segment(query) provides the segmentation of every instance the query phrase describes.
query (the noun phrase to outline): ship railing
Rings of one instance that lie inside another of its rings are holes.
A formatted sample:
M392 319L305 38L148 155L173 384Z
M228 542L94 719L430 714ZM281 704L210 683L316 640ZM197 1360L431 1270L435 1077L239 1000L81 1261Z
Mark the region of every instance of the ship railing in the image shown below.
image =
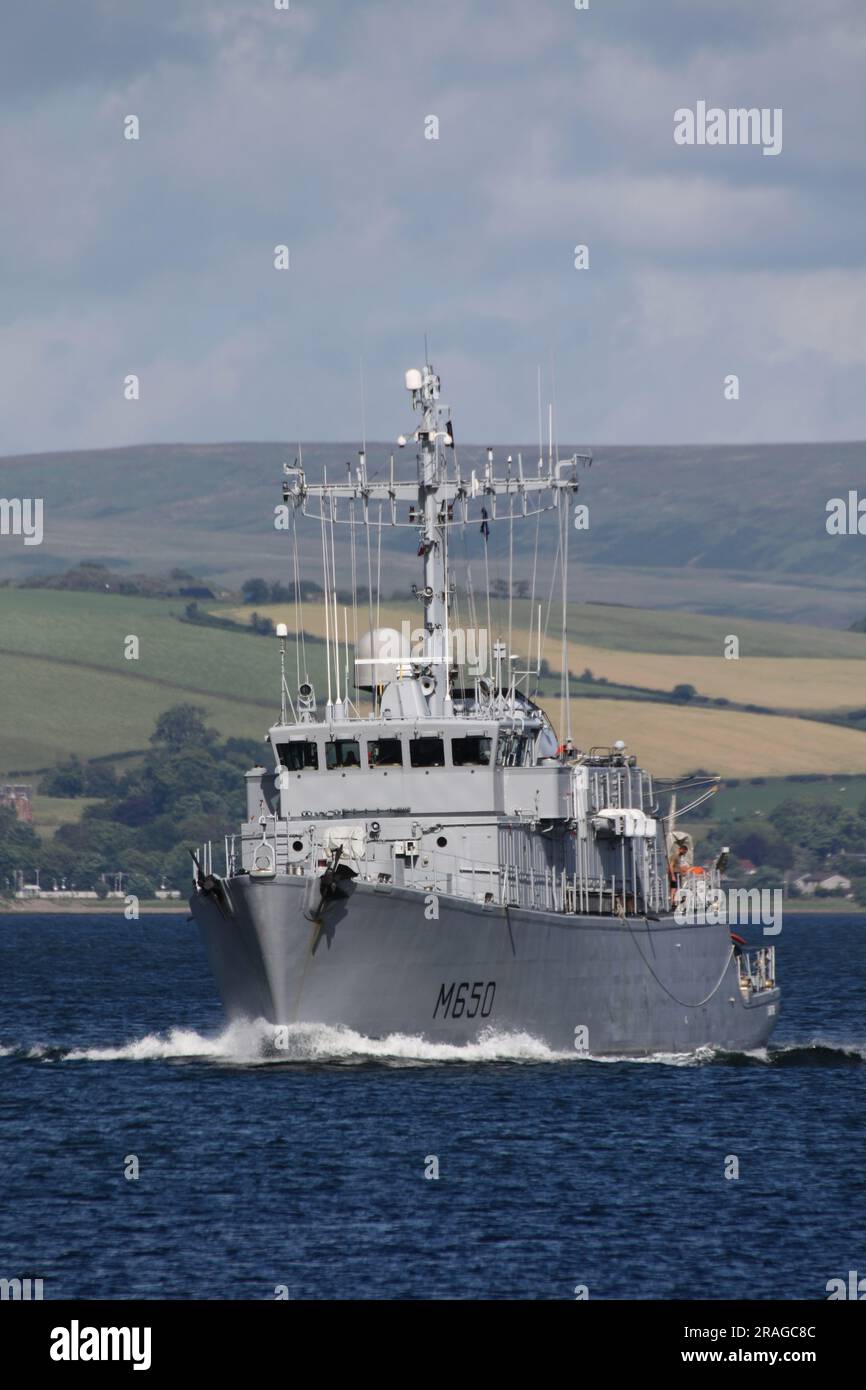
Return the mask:
M737 956L739 972L739 981L742 992L747 996L770 990L775 988L775 946L770 945L760 947L741 949Z
M589 875L583 862L570 871L563 866L517 863L508 859L487 865L467 860L465 856L436 848L395 859L382 854L386 842L369 842L361 856L344 853L344 861L364 881L376 883L386 879L398 885L462 898L488 905L510 906L571 916L594 914L623 918L660 910L665 889L647 863L639 875L631 865L631 872L607 876ZM316 872L326 853L317 835L311 840L309 861L296 863L289 860L287 823L268 816L264 837L275 846L277 872L302 876L309 871ZM237 873L262 838L263 825L250 823L239 836L225 836L222 857L226 877ZM214 846L208 842L199 853L203 872L212 872Z
M224 836L224 859L225 873L226 877L231 877L236 873L237 865L236 836L234 834Z
M223 873L225 877L231 877L236 873L238 866L238 854L236 844L236 836L233 834L224 836L223 851ZM214 855L214 846L212 841L207 841L197 846L196 857L201 868L202 876L213 873ZM197 880L198 872L193 866L193 880ZM254 838L261 839L260 835Z
M202 877L206 876L212 873L213 857L213 849L212 842L206 841L198 846L196 856ZM199 871L193 864L193 882L197 882L199 875Z
M698 923L713 913L717 921L725 921L727 916L727 902L721 886L721 876L715 866L689 866L677 871L677 884L672 900L672 907L685 924Z

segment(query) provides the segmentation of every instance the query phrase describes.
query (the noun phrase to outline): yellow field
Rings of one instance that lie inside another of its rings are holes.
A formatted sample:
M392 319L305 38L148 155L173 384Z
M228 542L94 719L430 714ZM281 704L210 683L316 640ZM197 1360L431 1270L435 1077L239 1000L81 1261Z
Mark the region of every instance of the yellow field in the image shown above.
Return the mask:
M678 684L692 684L699 694L714 698L722 697L741 704L757 704L776 709L823 711L866 706L866 661L843 659L779 658L744 657L730 661L721 656L687 656L615 651L569 643L569 667L577 677L588 667L595 677L604 676L612 682L669 692ZM543 651L554 671L561 666L561 645L549 642Z
M572 700L572 734L575 743L584 750L596 745L608 746L622 738L641 764L661 776L672 776L701 767L729 777L784 776L793 773L866 773L866 733L794 718L711 709L689 708L646 702L579 698ZM543 704L562 739L566 734L560 699L544 699Z
M380 627L395 627L399 630L402 621L409 620L415 628L422 623L422 605L418 603L415 613L404 605L382 604L378 614ZM306 632L325 637L325 604L305 602L303 606L303 627ZM293 604L265 604L254 608L260 615L270 617L275 624L282 622L287 624L290 634L295 635L295 609ZM212 609L215 614L244 624L248 623L254 606L247 605L240 607ZM361 603L358 607L359 633L369 628L369 608ZM343 607L338 605L339 636L342 642L344 619ZM352 640L352 611L347 609L347 619L350 641ZM374 620L377 613L374 606Z
M583 749L624 739L641 764L662 775L677 775L701 766L729 777L783 776L795 773L866 773L866 732L789 717L618 699L576 699L572 701L573 738ZM718 656L615 650L574 642L569 644L569 667L578 676L586 668L612 682L669 692L678 684L689 683L702 695L786 710L826 710L866 706L866 661L847 657L743 657L738 661L725 661L720 644ZM399 603L380 608L379 624L398 628L405 617L418 627L421 615ZM305 630L324 637L324 606L308 603L302 611ZM290 605L269 605L258 610L294 629L294 608ZM559 698L542 700L562 738L565 734ZM553 638L542 649L554 672L561 666L561 647ZM682 614L683 631L700 631L701 619L694 614ZM526 632L515 629L513 651L526 647ZM230 609L227 615L248 622L250 608ZM792 630L792 647L803 651L796 629ZM365 610L359 610L359 624L367 625ZM752 649L759 624L752 623Z
M772 657L743 656L738 660L725 660L720 643L718 655L679 655L641 651L614 650L572 641L569 645L569 667L577 677L588 667L596 678L603 676L611 682L670 693L677 684L692 684L699 694L743 704L758 704L772 709L818 711L866 707L866 661L850 658ZM383 605L379 615L380 625L398 627L404 619L420 625L421 604L414 614L402 605ZM324 605L308 603L303 607L303 624L306 631L322 636L326 633ZM295 618L293 605L266 605L257 611L294 629ZM549 637L541 652L555 672L561 668L561 643ZM528 647L527 631L514 628L513 650L520 652ZM220 611L238 621L248 622L251 609L247 607ZM691 614L683 614L684 627L700 625L700 619ZM368 627L367 609L359 608L359 626ZM338 610L341 642L343 633L343 612ZM348 616L350 642L352 614Z

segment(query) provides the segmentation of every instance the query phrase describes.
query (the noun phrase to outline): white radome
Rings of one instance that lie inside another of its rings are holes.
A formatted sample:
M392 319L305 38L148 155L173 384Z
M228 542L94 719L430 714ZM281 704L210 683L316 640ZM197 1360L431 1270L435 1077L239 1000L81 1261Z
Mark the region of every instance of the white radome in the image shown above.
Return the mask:
M390 628L377 628L358 635L358 656L356 660L358 686L363 689L368 689L375 685L386 685L401 675L404 665L408 667L411 654L400 631Z

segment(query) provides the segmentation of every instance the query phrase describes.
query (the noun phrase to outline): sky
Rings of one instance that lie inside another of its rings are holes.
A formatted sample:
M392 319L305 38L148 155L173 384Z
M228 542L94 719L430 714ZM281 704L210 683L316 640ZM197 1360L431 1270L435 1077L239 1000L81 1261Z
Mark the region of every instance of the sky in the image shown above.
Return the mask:
M564 0L293 0L285 11L269 0L34 0L4 9L0 48L0 454L175 441L394 439L411 424L402 373L423 361L425 332L459 442L534 441L538 431L537 372L542 367L544 408L554 399L557 439L574 444L720 443L866 439L866 4L852 0L591 0L584 11ZM677 145L675 111L706 106L782 109L783 149L772 158L753 145ZM589 247L589 269L574 269L576 245ZM289 270L274 268L277 245L289 247ZM124 139L126 116L138 117L139 140ZM139 400L124 397L128 375L139 377ZM739 377L739 399L725 398L728 375Z

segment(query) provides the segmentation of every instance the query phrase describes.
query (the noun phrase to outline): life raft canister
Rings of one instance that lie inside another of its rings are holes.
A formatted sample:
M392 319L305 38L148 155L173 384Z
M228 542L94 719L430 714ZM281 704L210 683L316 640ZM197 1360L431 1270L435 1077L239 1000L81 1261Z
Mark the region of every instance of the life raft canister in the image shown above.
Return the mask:
M251 878L274 878L277 870L275 846L268 841L262 840L255 845L252 862L249 872Z

